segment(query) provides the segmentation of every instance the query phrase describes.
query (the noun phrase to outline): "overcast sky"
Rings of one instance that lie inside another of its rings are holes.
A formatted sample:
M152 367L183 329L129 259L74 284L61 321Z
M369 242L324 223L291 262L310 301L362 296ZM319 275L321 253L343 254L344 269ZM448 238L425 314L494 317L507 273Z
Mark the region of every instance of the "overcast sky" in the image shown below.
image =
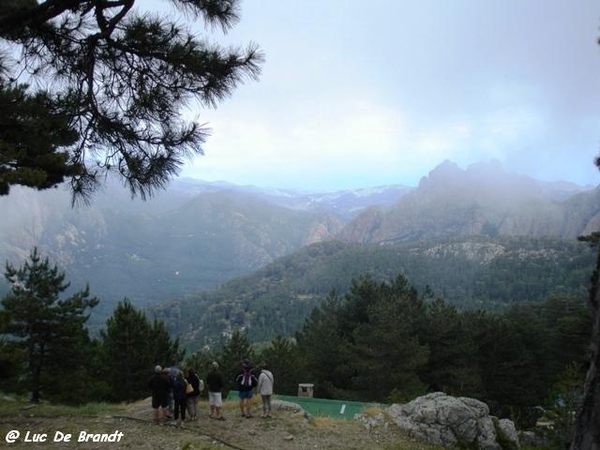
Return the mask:
M205 147L206 155L191 162L181 175L262 186L334 189L396 184L417 185L420 178L448 158L463 168L476 162L497 158L508 171L527 174L542 180L567 180L583 184L600 184L600 174L592 163L600 147L600 1L591 0L243 0L240 23L226 35L208 30L208 37L215 42L244 46L255 41L267 56L260 82L247 82L217 108L194 111L200 122L208 122L213 132ZM198 33L207 35L202 23L195 25Z

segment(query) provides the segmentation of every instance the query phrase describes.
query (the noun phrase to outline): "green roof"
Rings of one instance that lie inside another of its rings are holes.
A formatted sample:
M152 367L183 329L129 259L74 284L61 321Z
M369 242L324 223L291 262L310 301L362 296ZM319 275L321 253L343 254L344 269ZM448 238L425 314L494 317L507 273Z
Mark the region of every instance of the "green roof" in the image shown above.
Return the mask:
M353 419L356 414L360 413L366 409L373 407L387 407L378 403L367 403L352 401L302 397L282 395L274 395L273 398L279 400L298 404L303 409L310 414L316 416L324 416L342 419ZM237 391L230 391L228 398L237 398Z

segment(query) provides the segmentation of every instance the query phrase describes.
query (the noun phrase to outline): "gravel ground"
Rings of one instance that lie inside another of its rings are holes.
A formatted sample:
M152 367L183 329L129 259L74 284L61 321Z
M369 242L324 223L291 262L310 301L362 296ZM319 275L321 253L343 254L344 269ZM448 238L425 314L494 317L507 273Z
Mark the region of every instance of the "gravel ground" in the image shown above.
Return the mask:
M362 422L354 420L336 420L325 418L307 418L298 408L282 407L275 410L272 419L261 418L259 408L255 405L255 416L249 419L241 417L236 401L229 401L224 407L225 422L210 419L206 402L199 402L200 413L197 421L187 421L181 427L174 423L153 424L150 398L130 405L117 416L63 418L38 417L32 409L14 418L0 417L0 448L29 449L127 449L140 450L169 449L202 450L228 448L248 450L261 449L309 450L314 449L379 449L383 450L400 449L424 449L432 448L408 440L399 434L392 424L383 422L369 430Z

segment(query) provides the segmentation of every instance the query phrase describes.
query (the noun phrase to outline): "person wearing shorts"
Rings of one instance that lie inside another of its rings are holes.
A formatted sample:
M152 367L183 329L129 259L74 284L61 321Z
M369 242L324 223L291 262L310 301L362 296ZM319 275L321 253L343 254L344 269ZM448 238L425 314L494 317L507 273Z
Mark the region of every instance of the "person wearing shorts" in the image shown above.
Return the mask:
M252 417L251 412L252 403L251 402L253 395L253 390L257 384L257 379L248 359L244 359L242 362L242 371L237 375L236 380L238 387L240 402L240 408L242 417L248 418Z
M224 381L219 369L219 365L215 360L211 364L209 372L206 379L206 385L208 389L208 395L210 410L210 418L218 420L225 420L221 414L222 404L222 392L224 385Z
M169 394L171 387L169 379L163 372L161 366L157 365L154 371L154 375L150 378L148 386L152 393L151 400L154 413L154 419L157 423L160 421L165 419L168 402Z

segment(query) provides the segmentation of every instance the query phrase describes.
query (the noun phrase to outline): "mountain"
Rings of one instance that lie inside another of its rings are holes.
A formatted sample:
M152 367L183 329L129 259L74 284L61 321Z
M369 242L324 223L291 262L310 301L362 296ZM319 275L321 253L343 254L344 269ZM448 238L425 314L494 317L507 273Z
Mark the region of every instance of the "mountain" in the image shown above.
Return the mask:
M482 308L488 310L502 309L516 302L541 301L553 295L567 295L585 301L589 276L594 263L594 252L585 244L571 239L518 237L483 237L479 236L385 245L346 243L335 241L323 242L304 247L295 253L278 259L251 274L232 280L209 292L198 293L179 300L151 307L151 316L160 318L174 334L179 335L188 347L196 349L219 341L220 337L236 328L244 328L253 340L269 340L277 334L290 335L300 328L308 314L333 290L342 294L348 290L353 280L367 274L377 281L390 281L402 273L420 292L429 287L434 295L450 303L467 309Z
M65 272L75 291L90 283L91 292L102 300L93 317L103 318L112 313L115 303L125 297L140 306L197 295L249 274L315 243L324 243L335 240L350 243L390 244L472 237L523 236L533 240L548 237L573 239L577 235L600 228L600 191L565 183L544 183L522 176L506 173L495 163L474 165L462 170L449 161L437 167L414 188L398 185L334 192L312 192L270 189L188 179L175 180L168 189L146 202L131 199L128 191L108 181L105 190L94 196L91 205L71 208L69 193L59 189L39 192L23 188L12 188L10 196L0 197L0 260L20 265L35 245ZM287 296L278 282L272 285L260 283L261 289ZM295 314L299 318L313 302L300 291L305 301ZM263 299L265 311L270 305L258 291L247 295ZM327 274L327 267L315 260L306 263L322 269ZM8 289L3 278L0 282L0 296ZM387 270L391 276L397 271L392 267ZM326 291L340 286L333 283Z
M598 228L600 224L600 189L585 189L569 183L543 183L525 176L506 173L498 162L490 162L473 165L464 170L447 160L421 180L418 187L402 197L392 206L386 209L375 207L368 209L349 223L337 237L343 241L367 243L407 242L440 238L446 236L553 236L567 238L574 238Z
M128 191L109 182L104 190L93 197L91 205L72 208L69 194L60 188L41 192L15 186L9 196L0 197L3 219L0 223L0 259L20 266L35 245L65 272L75 291L89 282L93 294L102 299L97 311L102 315L111 313L115 303L125 297L140 305L172 298L179 298L189 292L211 289L230 279L246 274L280 257L291 253L306 245L330 239L341 230L343 224L367 203L374 202L384 208L410 188L395 186L367 190L314 193L260 189L252 186L238 186L228 183L183 179L174 181L167 191L158 192L156 196L148 201L132 200ZM0 282L0 295L8 289L3 278Z

